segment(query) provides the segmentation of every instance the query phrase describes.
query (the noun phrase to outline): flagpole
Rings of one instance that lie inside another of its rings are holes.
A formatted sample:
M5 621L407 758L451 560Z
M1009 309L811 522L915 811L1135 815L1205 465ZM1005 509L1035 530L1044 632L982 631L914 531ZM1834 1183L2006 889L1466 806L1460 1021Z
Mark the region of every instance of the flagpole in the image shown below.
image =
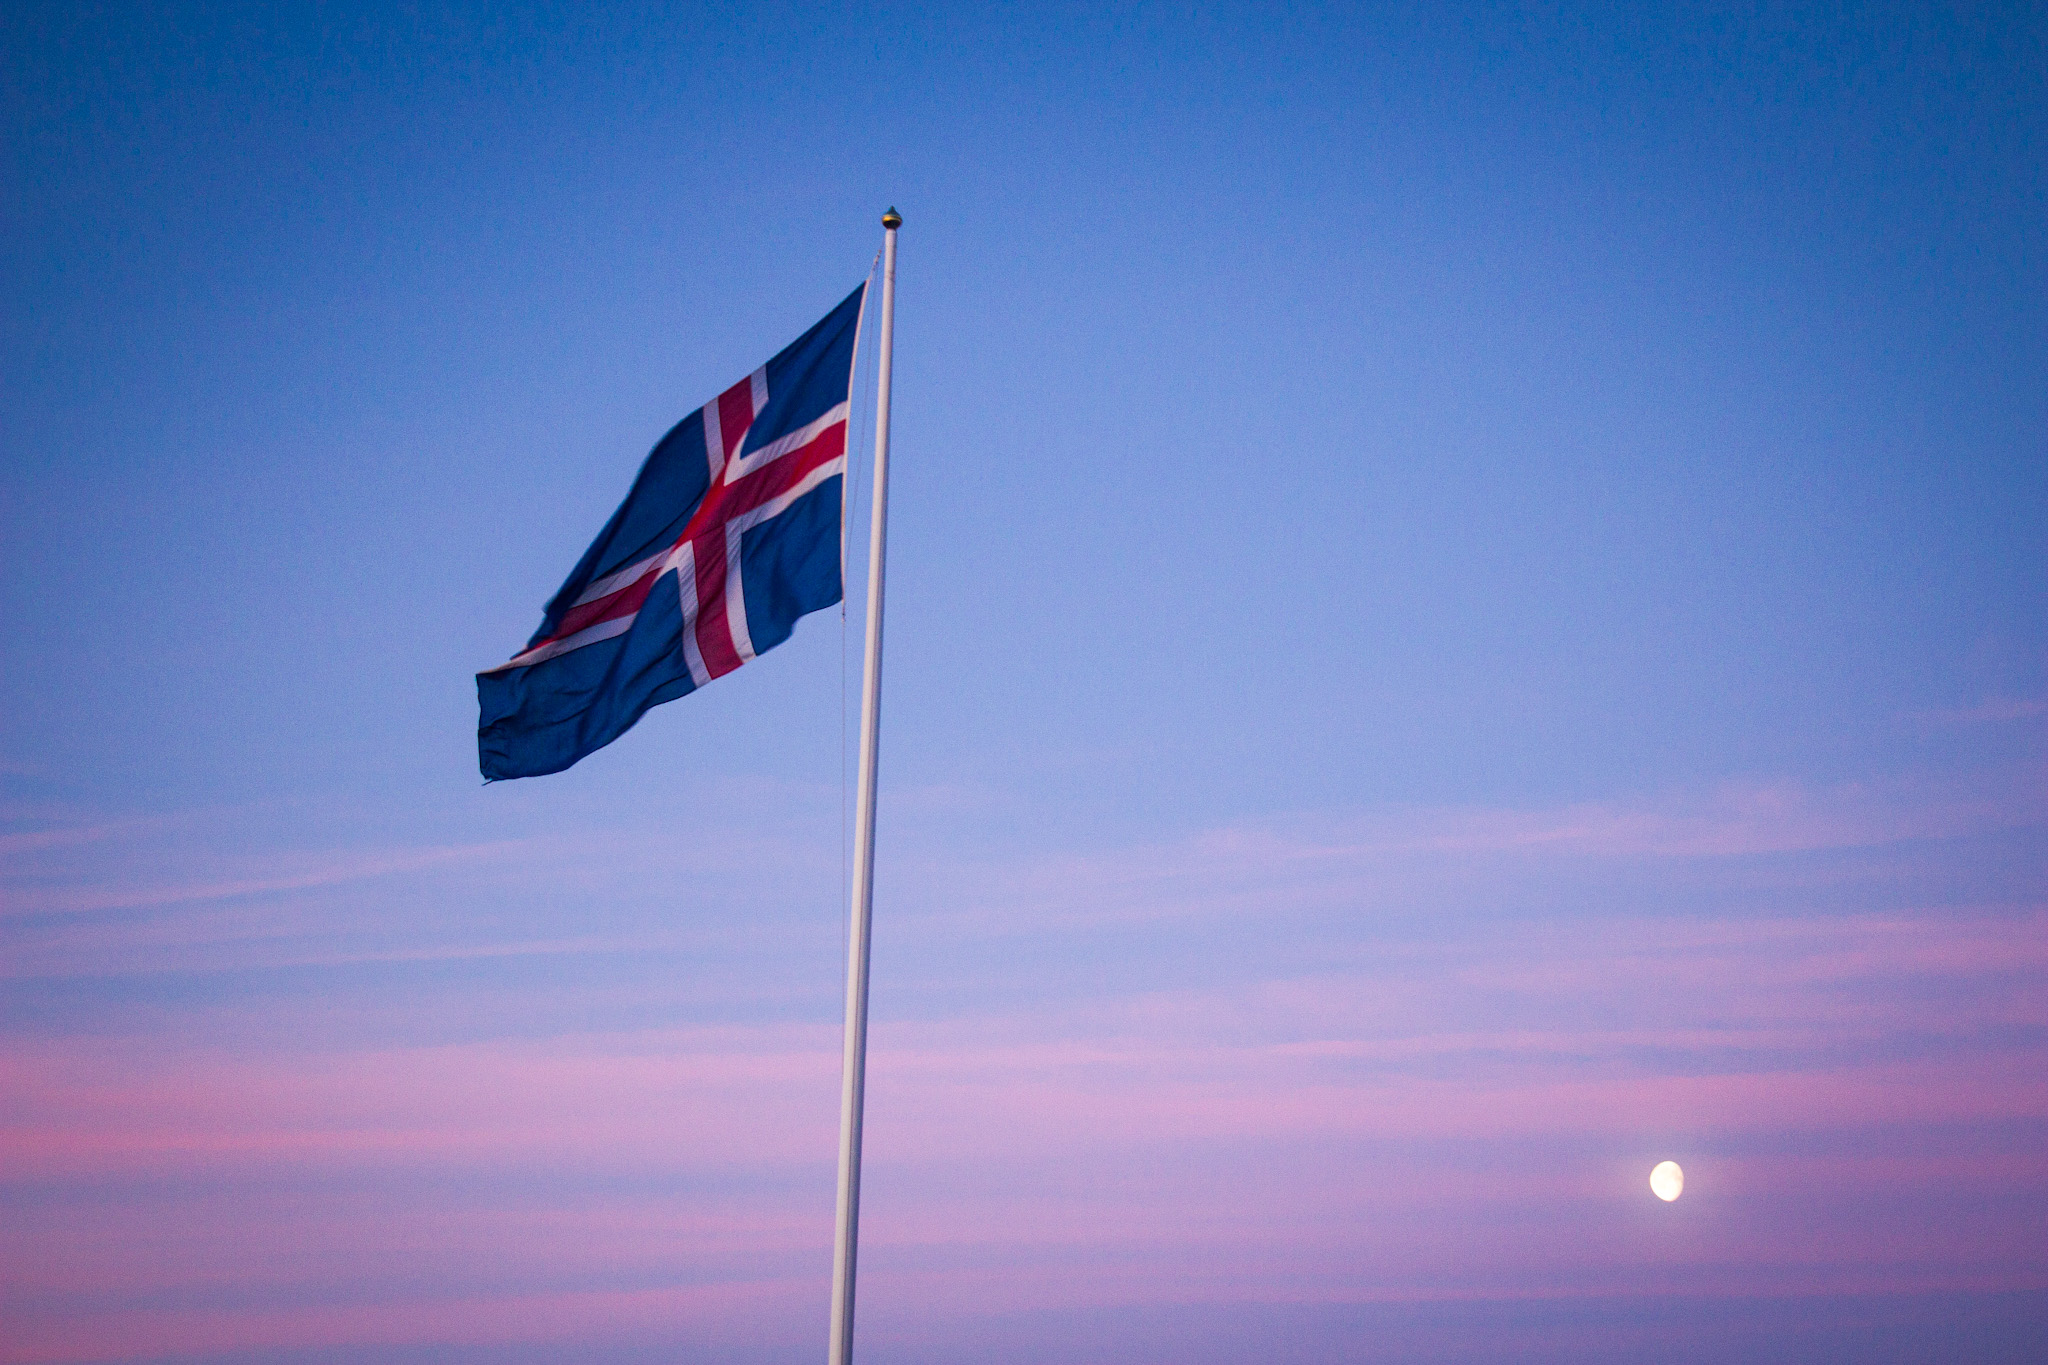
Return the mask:
M901 219L893 207L881 219L885 230L867 611L845 1023L829 1365L851 1365L855 1293L863 1118L883 616L896 246Z

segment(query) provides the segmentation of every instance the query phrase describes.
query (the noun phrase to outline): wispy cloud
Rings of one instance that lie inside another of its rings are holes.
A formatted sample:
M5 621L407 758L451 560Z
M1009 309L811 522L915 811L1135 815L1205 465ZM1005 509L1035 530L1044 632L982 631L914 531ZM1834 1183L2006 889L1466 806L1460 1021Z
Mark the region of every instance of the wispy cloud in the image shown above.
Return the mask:
M391 876L501 854L514 845L490 843L406 849L353 850L323 855L288 855L277 860L297 867L269 875L219 880L53 888L8 888L5 905L11 914L77 914L210 903L258 895L299 891Z
M1802 860L1929 845L1938 867L1968 864L1986 835L2040 823L2008 790L1758 784L1662 799L1529 810L1374 810L1212 830L1148 847L1001 863L924 852L922 918L897 914L873 1024L865 1294L878 1331L914 1331L913 1315L1202 1301L1412 1302L1541 1294L2021 1287L2048 1278L2033 1211L2048 1191L2048 905L1911 903L1881 874L1871 904L1785 911L1756 903L1759 886L1798 904ZM1 1232L28 1326L12 1359L88 1359L144 1349L272 1349L392 1340L583 1340L675 1312L711 1338L815 1301L827 1253L838 1050L835 1012L787 1008L785 973L732 972L661 903L641 920L601 909L646 881L751 877L764 907L812 874L775 841L699 850L622 831L505 841L183 853L176 877L155 876L163 831L121 829L21 852L16 879L70 911L10 922L11 959L48 971L218 963L467 962L433 987L345 993L301 984L101 1011L88 981L89 1026L18 1027L0 1061L0 1167L18 1213ZM1460 913L1564 867L1574 895L1733 869L1703 910L1642 906L1612 891L1590 912L1536 916ZM670 953L693 984L662 994L612 976L578 985L547 962L619 950ZM1125 969L1190 932L1236 935L1244 960L1192 980ZM1693 1178L1682 1204L1657 1213L1641 1187L1650 1160L1682 1159ZM1322 942L1274 954L1300 906L1332 907ZM439 937L364 932L431 906ZM719 909L734 943L771 934L770 921ZM714 987L733 993L725 1023L686 1023ZM120 1210L121 1238L96 1234L91 1209ZM1373 912L1404 897L1432 912L1396 920ZM1912 1210L1966 1209L1954 1228ZM538 883L538 908L499 913Z
M1601 869L1672 865L1692 876L1739 873L1744 861L1856 854L2048 826L2048 779L2030 770L2000 775L1993 783L1950 787L1919 783L1851 784L1819 790L1792 783L1746 784L1635 802L1580 803L1545 809L1391 807L1347 813L1314 812L1202 831L1171 842L1088 854L1054 855L978 866L927 853L910 883L948 886L943 905L923 902L935 920L963 920L994 931L1019 924L1133 922L1194 916L1269 918L1282 908L1341 903L1385 905L1427 889L1485 899L1484 884L1506 885L1530 873L1590 875Z
M454 1342L470 1345L558 1344L565 1352L647 1336L670 1340L678 1323L687 1323L698 1345L732 1348L775 1343L788 1347L805 1340L801 1312L817 1294L811 1279L792 1276L636 1289L590 1289L460 1295L386 1291L366 1301L279 1306L239 1303L184 1308L136 1307L12 1324L3 1359L12 1363L159 1358L168 1346L178 1354L255 1351L342 1345L358 1349Z
M128 820L54 822L16 834L0 871L0 932L7 940L0 976L94 975L379 961L400 962L674 947L675 930L622 915L618 908L677 890L699 901L715 895L750 907L790 900L792 887L829 910L838 904L837 850L816 839L806 848L770 825L761 830L639 828L597 831L557 830L482 841L407 842L330 812L206 811Z
M799 906L808 920L838 915L837 848L766 825L758 829L562 831L486 842L394 843L387 838L320 848L263 845L300 837L304 822L278 822L259 838L221 839L211 817L172 816L130 821L80 821L18 833L0 883L11 939L5 974L45 976L676 949L673 919L623 912L667 887L720 909L717 918L750 935ZM1822 789L1765 782L1635 802L1582 803L1546 809L1394 808L1303 815L1194 832L1174 841L1094 852L997 856L919 843L914 824L903 844L891 913L900 921L951 936L1025 937L1190 920L1269 923L1278 915L1428 908L1444 924L1517 889L1573 877L1580 904L1626 914L1609 870L1671 868L1684 877L1756 885L1758 873L1781 882L1800 857L1827 875L1878 878L1885 851L1961 842L2048 820L2048 794L2035 774L2019 773L1990 788L1864 784ZM433 942L401 930L427 902L437 906Z
M18 809L0 815L11 823L28 823L37 827L0 833L0 859L15 857L39 851L134 837L190 825L204 817L198 812L102 821L78 820L75 812L36 808L31 810Z
M1967 725L2032 719L2048 715L2048 699L2033 698L1993 697L1969 707L1925 710L1913 713L1913 718L1927 723L1939 725Z
M1392 948L1377 968L913 1019L877 1019L870 1095L869 1291L879 1315L1201 1299L1420 1300L1529 1294L1558 1278L1579 1292L2027 1286L2048 1275L2030 1212L2048 1189L2048 910L1956 916L1642 919L1560 931L1511 924ZM829 1022L666 1028L406 1047L303 1045L285 1013L270 1045L226 1050L166 1036L18 1041L0 1074L11 1113L0 1170L66 1200L28 1206L12 1233L49 1247L27 1286L52 1299L95 1285L94 1341L150 1330L185 1349L376 1340L363 1304L167 1312L134 1304L207 1293L288 1221L306 1260L257 1279L283 1300L301 1283L389 1304L480 1342L472 1300L395 1289L391 1275L431 1248L466 1247L512 1320L549 1332L595 1322L577 1277L720 1275L741 1307L649 1293L709 1329L814 1291L827 1230L838 1036ZM183 1228L181 1257L124 1259L114 1244L61 1231L93 1189L144 1189L142 1246ZM1672 1154L1693 1172L1686 1239L1644 1244L1647 1164ZM1951 1238L1897 1212L1932 1199L1975 1210ZM409 1190L411 1202L350 1211L322 1189ZM552 1228L545 1257L507 1228Z

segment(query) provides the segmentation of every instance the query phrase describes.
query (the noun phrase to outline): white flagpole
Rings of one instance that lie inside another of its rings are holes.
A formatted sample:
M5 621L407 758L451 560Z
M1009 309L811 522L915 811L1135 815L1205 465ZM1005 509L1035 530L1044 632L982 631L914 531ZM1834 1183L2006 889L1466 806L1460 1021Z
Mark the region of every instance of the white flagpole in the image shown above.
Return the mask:
M901 218L892 207L882 219L885 232L867 613L845 1027L829 1365L851 1365L855 1293L865 1066L882 642L896 244Z

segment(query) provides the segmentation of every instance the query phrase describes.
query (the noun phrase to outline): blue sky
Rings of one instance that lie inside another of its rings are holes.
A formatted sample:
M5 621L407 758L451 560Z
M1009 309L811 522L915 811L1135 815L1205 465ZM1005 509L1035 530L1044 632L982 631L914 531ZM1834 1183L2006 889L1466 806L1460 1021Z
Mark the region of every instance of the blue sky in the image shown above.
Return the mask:
M863 1353L910 1362L1015 1347L1035 1359L1145 1358L1282 1331L1306 1362L1379 1345L1417 1359L1625 1358L1635 1342L1745 1360L1893 1320L1867 1358L1978 1324L1977 1359L2024 1358L2048 1331L2038 1227L2048 1186L2042 800L2048 703L2048 314L2043 259L2048 28L2027 7L1500 6L1353 9L23 8L4 20L4 553L5 1029L15 1133L8 1315L34 1328L15 1360L408 1358L431 1349L803 1355L823 1340L853 619L810 617L791 642L556 778L479 786L472 673L516 649L660 432L807 327L867 271L885 205L903 209L869 1225ZM1652 1208L1642 1178L1667 1154L1693 1174L1680 1204ZM539 1086L589 1122L526 1108Z

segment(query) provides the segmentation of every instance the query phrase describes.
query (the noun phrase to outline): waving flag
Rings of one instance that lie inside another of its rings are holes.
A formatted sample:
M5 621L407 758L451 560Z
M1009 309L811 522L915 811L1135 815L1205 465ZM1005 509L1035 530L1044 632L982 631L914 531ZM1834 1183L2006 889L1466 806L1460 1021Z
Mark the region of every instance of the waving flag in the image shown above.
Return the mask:
M487 780L560 772L620 736L651 706L683 696L789 638L797 618L840 601L841 509L853 355L865 283L797 341L674 427L653 449L625 500L546 607L542 624L521 654L478 676L480 766Z

